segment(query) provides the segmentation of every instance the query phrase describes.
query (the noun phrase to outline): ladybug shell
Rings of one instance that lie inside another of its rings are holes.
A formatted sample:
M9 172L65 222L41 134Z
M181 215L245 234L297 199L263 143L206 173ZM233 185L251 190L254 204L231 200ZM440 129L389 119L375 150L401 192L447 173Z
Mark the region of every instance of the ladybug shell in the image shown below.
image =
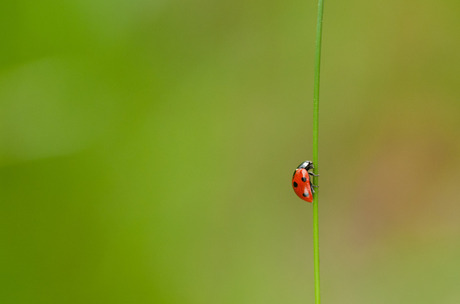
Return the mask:
M297 195L300 198L305 201L309 202L313 202L313 195L312 193L309 175L307 170L303 168L299 169L296 169L293 175L292 184L294 191Z

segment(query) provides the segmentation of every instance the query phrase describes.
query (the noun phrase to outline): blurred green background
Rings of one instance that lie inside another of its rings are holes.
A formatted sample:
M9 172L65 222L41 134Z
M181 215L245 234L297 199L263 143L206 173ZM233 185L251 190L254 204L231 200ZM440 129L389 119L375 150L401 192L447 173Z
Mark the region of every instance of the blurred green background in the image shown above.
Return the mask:
M298 199L290 187L292 172L299 163L311 157L313 62L316 1L195 0L185 1L149 0L6 1L0 4L1 43L0 54L0 303L178 303L196 304L313 303L312 206ZM322 293L323 303L460 303L460 78L459 1L325 1L320 122L320 225Z

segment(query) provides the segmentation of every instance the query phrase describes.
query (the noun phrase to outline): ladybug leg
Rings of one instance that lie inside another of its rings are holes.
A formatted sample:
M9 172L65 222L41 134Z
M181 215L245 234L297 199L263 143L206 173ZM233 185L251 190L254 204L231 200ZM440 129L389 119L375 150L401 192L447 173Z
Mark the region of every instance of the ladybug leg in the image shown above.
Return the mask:
M308 172L309 175L316 177L321 176L319 174L315 174L311 172Z
M314 188L318 188L319 186L311 184L310 183L312 193L314 194L315 192Z

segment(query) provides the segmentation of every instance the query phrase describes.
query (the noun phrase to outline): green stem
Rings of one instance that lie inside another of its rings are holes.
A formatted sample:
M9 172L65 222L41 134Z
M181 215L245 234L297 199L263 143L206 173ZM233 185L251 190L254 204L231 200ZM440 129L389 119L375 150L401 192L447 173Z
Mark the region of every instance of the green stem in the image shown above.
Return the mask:
M322 35L323 4L323 0L318 0L317 24L316 33L315 69L314 76L314 89L313 112L313 153L314 173L318 175L318 148L319 126L319 98L320 76L321 49ZM318 194L319 190L317 187L313 200L313 230L314 252L314 268L315 290L315 303L320 304L321 300L320 297L320 275L319 244L319 235L318 212ZM318 179L314 177L314 183L318 186Z

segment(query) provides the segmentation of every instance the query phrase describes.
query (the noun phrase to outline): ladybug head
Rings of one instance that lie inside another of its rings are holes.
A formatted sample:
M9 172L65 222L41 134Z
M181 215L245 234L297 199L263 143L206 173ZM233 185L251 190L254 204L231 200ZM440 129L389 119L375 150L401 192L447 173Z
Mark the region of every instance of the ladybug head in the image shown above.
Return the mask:
M310 161L305 161L299 165L297 169L306 169L307 171L313 168L313 163Z

